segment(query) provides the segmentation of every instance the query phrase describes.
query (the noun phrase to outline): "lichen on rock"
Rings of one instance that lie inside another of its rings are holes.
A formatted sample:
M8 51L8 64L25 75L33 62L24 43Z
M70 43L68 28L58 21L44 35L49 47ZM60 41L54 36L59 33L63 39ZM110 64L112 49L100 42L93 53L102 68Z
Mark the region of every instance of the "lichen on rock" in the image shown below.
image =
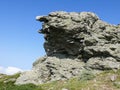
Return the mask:
M39 59L33 63L33 68L30 72L25 72L17 79L16 84L21 84L30 83L39 84L52 81L61 80L65 80L75 76L79 76L79 75L82 71L87 69L89 70L98 71L116 69L120 69L120 27L118 26L112 25L107 23L103 21L95 14L91 12L83 12L79 13L73 12L66 12L61 11L57 12L53 12L51 13L47 16L37 16L36 19L41 22L43 22L42 25L42 29L38 32L45 35L44 36L45 40L44 47L47 55Z

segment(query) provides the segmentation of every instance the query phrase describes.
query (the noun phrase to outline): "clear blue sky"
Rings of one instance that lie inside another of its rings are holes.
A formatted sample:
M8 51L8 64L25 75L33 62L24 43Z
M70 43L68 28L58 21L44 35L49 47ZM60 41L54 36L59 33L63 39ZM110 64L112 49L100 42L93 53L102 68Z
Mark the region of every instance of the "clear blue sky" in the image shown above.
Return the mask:
M11 66L12 66L24 69L31 69L32 65L33 62L39 57L45 55L45 53L43 47L43 43L44 41L43 36L37 33L38 29L42 28L41 27L41 23L36 21L35 18L38 15L46 15L50 12L55 11L66 11L70 12L74 11L76 12L87 11L94 12L103 20L110 23L115 24L119 24L120 22L120 0L0 0L0 66L6 67Z

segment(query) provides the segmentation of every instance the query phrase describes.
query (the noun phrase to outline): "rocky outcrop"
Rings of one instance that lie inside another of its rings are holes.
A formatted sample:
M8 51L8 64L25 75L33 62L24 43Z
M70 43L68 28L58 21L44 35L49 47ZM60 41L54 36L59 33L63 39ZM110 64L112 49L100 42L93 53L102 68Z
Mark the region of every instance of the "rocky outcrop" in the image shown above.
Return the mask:
M43 22L42 29L38 32L45 35L44 36L45 40L44 47L47 55L44 57L37 60L33 65L33 69L30 71L22 73L20 77L17 79L16 84L21 84L30 83L39 84L51 81L60 80L65 80L75 76L79 76L82 71L85 70L99 71L106 70L116 69L120 69L120 27L118 24L117 26L109 24L99 19L99 17L93 13L89 12L83 12L79 13L71 12L70 13L61 11L62 12L53 12L51 13L47 16L38 16L35 18L39 21Z

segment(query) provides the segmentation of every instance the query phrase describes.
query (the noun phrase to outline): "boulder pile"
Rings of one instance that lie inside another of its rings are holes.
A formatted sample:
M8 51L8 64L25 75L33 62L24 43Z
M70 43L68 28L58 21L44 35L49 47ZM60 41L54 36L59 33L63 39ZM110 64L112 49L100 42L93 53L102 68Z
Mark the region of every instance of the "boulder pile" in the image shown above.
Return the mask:
M83 70L90 70L94 72L94 73L105 70L120 69L120 25L112 25L105 22L101 20L98 16L91 12L83 12L79 13L73 12L66 12L60 11L58 12L53 12L51 13L47 16L37 16L36 19L41 22L43 22L42 25L42 29L38 31L40 32L38 33L44 34L45 41L44 46L46 52L46 56L40 58L33 63L33 67L31 71L29 71L22 73L20 77L17 79L16 84L22 84L31 83L38 84L59 80L64 80L68 79L72 77L79 76Z

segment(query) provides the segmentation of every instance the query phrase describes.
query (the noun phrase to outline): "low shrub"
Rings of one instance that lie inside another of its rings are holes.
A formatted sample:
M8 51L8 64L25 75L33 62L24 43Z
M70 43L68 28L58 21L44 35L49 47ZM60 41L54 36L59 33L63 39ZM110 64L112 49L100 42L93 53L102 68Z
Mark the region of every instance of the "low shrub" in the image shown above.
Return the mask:
M80 81L84 81L91 80L95 78L95 75L90 71L86 70L84 71L80 74L79 79Z

